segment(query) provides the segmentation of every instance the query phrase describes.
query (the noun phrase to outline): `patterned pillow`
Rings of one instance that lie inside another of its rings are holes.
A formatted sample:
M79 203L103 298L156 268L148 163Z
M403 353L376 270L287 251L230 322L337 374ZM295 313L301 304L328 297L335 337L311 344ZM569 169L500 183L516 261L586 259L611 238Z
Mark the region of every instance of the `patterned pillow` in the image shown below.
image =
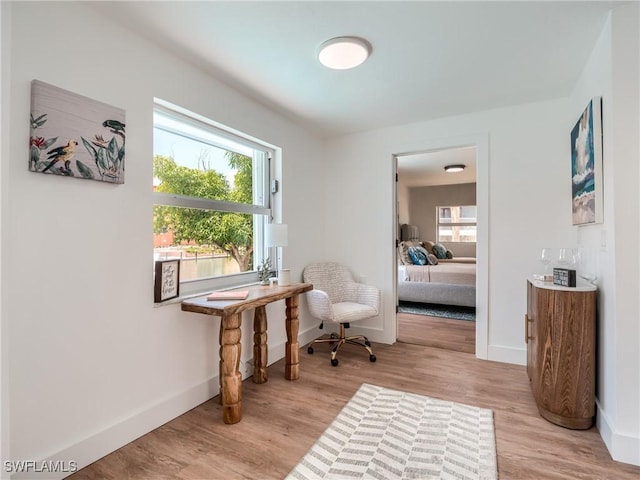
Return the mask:
M408 255L408 247L405 241L399 243L398 250L398 254L402 264L407 265L408 265L412 264L411 260Z
M428 253L432 254L434 253L433 250L434 242L429 241L426 241L422 242L423 245L424 246Z
M408 249L411 247L415 247L421 245L416 241L400 241L398 248L398 253L401 260L402 264L409 265L414 264L408 254Z
M416 246L415 248L423 254L426 260L426 261L425 265L429 265L430 263L428 256L429 258L429 253L424 247L420 246Z
M427 255L425 255L420 247L408 247L408 254L414 265L426 265L428 261L427 259Z
M429 254L428 257L428 259L431 265L438 265L438 258L433 254Z
M453 259L453 255L454 257L452 250L448 249L446 251L446 258L449 259Z
M437 243L433 245L433 252L435 256L439 259L445 259L447 258L446 251L448 249L441 244Z

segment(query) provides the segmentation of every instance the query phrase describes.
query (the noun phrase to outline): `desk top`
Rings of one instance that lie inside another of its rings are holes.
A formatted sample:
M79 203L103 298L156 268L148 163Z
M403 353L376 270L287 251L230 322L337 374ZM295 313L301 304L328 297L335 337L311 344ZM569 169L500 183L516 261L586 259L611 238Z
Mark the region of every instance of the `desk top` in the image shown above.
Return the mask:
M232 290L248 290L249 294L246 299L240 300L221 300L211 301L207 300L207 294L189 299L181 302L181 310L218 316L224 316L241 312L248 309L253 309L280 300L284 299L312 290L314 286L310 283L293 283L288 286L282 286L276 285L270 286L254 285L247 287L238 288Z

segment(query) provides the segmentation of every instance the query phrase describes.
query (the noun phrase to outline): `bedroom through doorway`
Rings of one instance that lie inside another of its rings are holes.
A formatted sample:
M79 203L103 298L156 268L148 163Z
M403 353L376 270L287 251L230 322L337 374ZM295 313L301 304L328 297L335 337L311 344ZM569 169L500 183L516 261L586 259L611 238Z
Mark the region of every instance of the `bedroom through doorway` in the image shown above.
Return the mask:
M473 145L400 155L396 155L397 181L397 258L398 286L397 341L469 353L476 353L476 281L477 207L477 148Z

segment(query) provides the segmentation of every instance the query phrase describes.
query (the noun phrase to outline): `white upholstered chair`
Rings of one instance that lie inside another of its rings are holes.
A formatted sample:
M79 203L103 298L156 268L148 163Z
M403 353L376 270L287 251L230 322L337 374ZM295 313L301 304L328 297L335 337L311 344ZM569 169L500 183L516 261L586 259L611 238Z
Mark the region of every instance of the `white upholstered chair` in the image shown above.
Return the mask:
M339 348L346 343L357 345L366 349L369 353L370 362L375 362L376 358L372 351L370 341L363 335L346 337L344 328L349 328L350 323L360 321L379 315L381 294L378 288L356 282L347 267L334 262L323 262L309 265L304 269L303 274L304 281L313 284L314 289L306 293L310 314L321 321L320 327L322 330L324 322L332 322L340 324L340 331L339 335L332 333L330 338L320 338L311 342L308 347L308 353L313 353L313 343L328 343L332 344L331 355L331 364L336 367L338 363L337 355Z

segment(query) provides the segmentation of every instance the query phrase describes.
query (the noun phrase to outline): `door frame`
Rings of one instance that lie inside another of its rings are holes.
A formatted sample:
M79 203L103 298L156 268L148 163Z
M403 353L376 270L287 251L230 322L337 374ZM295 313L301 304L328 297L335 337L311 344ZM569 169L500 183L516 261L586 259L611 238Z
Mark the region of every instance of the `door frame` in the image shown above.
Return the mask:
M394 341L397 341L398 331L397 308L398 304L397 279L397 256L396 239L399 240L398 217L397 157L407 155L432 151L474 146L476 150L476 191L477 213L476 272L476 357L482 359L488 359L489 303L489 166L489 137L487 132L477 134L456 136L422 141L415 144L398 146L393 149L391 153L393 205L392 211L394 228L392 230L394 235L393 268L393 294L396 305L392 328Z

